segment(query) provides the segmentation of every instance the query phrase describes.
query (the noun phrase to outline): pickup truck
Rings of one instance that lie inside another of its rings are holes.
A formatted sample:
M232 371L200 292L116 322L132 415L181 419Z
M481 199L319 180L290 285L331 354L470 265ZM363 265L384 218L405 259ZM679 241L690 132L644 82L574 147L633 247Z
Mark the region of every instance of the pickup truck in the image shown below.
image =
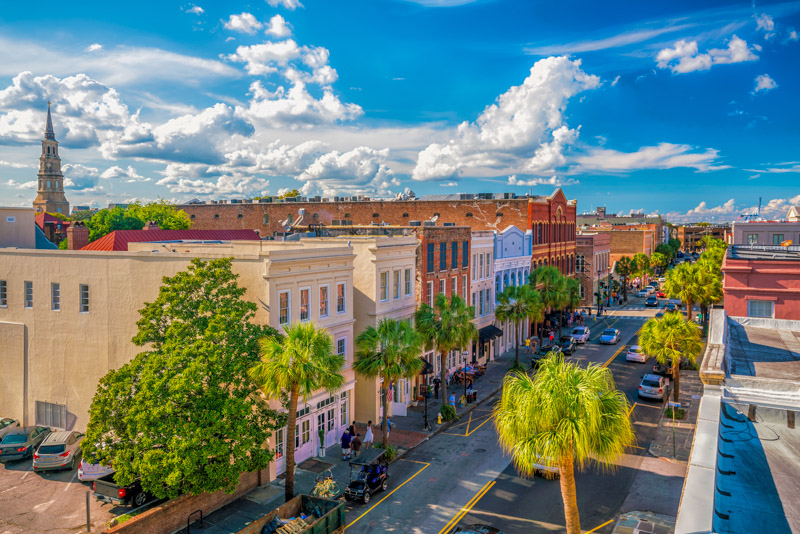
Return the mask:
M142 488L139 479L127 486L120 486L114 481L115 471L97 479L93 483L93 495L100 501L117 505L138 507L143 505L151 498Z

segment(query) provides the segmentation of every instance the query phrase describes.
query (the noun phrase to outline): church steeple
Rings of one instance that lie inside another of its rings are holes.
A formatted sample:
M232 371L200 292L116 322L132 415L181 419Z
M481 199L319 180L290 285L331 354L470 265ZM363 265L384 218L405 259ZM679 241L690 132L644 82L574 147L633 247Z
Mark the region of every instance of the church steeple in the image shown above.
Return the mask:
M45 139L51 140L55 140L55 135L53 126L52 121L50 109L50 103L48 100L48 105L46 125L45 134Z

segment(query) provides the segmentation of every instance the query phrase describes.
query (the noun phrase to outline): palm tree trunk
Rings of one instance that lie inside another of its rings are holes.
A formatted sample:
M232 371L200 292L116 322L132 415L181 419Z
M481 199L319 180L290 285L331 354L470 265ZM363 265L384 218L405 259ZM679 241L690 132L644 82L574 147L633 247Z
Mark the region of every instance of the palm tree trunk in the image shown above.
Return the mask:
M387 431L388 421L389 416L388 405L389 377L384 375L383 379L384 393L382 396L383 411L383 415L381 427L382 428L383 436L382 441L384 450L388 448L388 435Z
M447 373L445 365L446 363L446 352L442 351L444 352L440 352L440 366L441 364L440 376L442 395L443 406L447 405L448 400L447 389Z
M563 454L559 459L559 468L560 486L564 508L566 527L567 534L581 534L579 512L577 502L572 453Z
M286 455L286 462L285 501L287 502L294 497L294 474L296 431L296 418L299 386L294 384L290 393L288 412Z
M520 324L515 325L517 332L517 341L515 349L515 367L520 367L519 351L519 347L521 342L521 337L522 325Z
M679 385L680 363L680 358L676 358L678 359L673 359L672 366L673 388L673 399L675 403L679 402Z
M687 309L686 312L686 318L687 322L692 322L692 302L691 298L687 297L686 302Z

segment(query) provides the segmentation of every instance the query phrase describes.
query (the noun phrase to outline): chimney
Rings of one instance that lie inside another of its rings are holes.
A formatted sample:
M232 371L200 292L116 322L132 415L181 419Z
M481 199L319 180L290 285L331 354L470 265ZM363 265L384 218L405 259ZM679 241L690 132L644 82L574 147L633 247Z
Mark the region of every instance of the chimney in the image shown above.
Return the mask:
M156 221L149 221L144 225L143 230L158 230L160 229Z
M56 243L56 239L55 224L53 221L46 221L44 224L44 232L48 240L52 242L52 243Z
M67 229L67 236L68 250L79 250L89 243L89 228L82 222L78 221L71 225Z

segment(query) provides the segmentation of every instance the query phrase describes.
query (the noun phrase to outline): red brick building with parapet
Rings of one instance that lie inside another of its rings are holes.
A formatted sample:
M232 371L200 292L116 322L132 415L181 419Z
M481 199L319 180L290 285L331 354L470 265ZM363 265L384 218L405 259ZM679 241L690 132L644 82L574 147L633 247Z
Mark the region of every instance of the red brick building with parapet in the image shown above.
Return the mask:
M332 200L316 197L312 201L297 199L264 199L257 201L212 201L208 203L191 203L178 206L192 218L192 229L256 229L263 236L269 236L286 231L287 225L300 229L312 224L334 225L351 224L355 225L386 224L406 226L411 222L436 220L438 226L446 222L461 226L468 226L473 230L494 230L499 232L512 225L522 229L529 229L533 232L532 266L553 265L572 275L575 268L576 202L565 197L561 189L556 189L550 196L512 197L511 193L497 195L505 198L485 198L491 195L442 195L404 200Z

